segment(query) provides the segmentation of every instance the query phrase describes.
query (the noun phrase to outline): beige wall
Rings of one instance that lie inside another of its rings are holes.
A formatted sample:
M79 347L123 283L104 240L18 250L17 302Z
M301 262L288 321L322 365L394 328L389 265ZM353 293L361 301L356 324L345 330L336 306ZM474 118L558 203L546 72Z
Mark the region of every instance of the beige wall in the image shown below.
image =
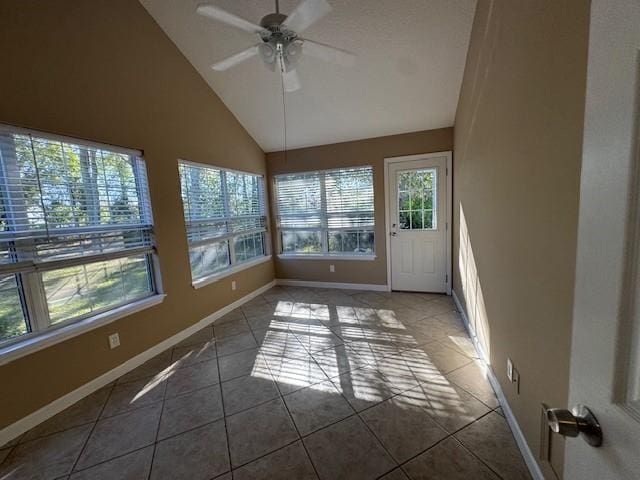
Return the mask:
M168 296L162 304L0 367L0 427L5 426L100 375L273 279L273 264L268 262L198 290L192 289L176 161L181 158L260 173L265 173L264 154L257 145L136 0L73 0L50 2L30 0L3 0L0 4L0 48L3 72L0 76L0 122L38 129L143 150L147 163L163 285ZM120 333L122 347L112 351L108 349L107 335L116 331ZM229 287L232 279L237 281L238 289L233 293Z
M530 0L517 2L479 0L455 124L454 155L454 289L466 304L466 309L490 356L491 364L535 456L539 451L541 403L563 407L567 406L571 325L572 312L588 31L589 1ZM520 395L506 377L506 357L511 357L521 376ZM552 465L561 471L562 442L554 443Z
M384 158L452 150L453 142L453 128L445 128L436 130L424 131L293 150L287 152L286 161L283 152L267 153L267 164L269 175L269 186L272 187L272 176L283 173L310 171L353 166L368 165L373 166L374 174L375 241L376 259L372 261L326 260L275 260L276 278L328 282L386 285L386 248L384 182ZM276 238L275 223L273 223L273 245L277 245ZM329 264L335 264L335 273L329 273ZM272 219L275 219L275 211L272 211Z

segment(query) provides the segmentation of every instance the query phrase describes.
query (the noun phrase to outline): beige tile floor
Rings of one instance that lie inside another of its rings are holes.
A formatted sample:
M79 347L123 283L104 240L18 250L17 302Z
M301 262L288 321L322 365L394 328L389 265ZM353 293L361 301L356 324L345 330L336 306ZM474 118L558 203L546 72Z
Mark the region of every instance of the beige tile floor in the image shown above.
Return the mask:
M306 288L276 287L163 353L0 449L0 479L13 479L237 479L521 479L530 478L509 429L450 298L441 295L344 291Z

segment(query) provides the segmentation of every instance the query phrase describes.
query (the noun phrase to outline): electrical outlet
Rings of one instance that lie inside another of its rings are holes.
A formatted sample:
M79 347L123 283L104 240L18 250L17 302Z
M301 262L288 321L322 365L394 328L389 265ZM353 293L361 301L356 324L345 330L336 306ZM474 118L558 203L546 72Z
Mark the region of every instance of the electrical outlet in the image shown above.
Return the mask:
M329 271L332 273L336 272L335 271L335 265L331 264L330 266L329 264Z
M518 396L520 392L520 375L518 370L513 364L512 360L509 357L507 360L507 375L508 379L511 383L515 383L515 389Z
M120 341L118 332L108 336L110 349L114 349L120 346Z
M235 291L236 289L236 282L234 279L231 283L231 287L232 291Z

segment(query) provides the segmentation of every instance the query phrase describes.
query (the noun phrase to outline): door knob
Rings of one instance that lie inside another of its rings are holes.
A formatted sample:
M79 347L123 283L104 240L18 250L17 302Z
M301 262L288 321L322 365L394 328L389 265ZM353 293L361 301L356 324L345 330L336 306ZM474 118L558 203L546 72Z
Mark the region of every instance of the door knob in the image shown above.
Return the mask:
M396 235L397 237L397 232L390 232L390 235L395 237Z
M552 431L566 437L577 437L580 433L591 446L598 447L602 445L603 437L601 426L598 421L589 408L583 405L578 405L571 410L559 409L552 408L546 410L547 421Z

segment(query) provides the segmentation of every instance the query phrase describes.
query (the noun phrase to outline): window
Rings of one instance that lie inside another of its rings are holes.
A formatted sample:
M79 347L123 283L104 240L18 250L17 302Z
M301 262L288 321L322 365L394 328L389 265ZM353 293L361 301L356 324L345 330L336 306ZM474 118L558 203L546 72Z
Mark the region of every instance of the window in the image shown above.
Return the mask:
M286 254L302 254L368 256L374 254L374 212L373 171L372 167L359 167L298 174L284 174L275 177L275 192L278 215L277 220L281 244L281 253Z
M264 201L263 178L257 175L221 169L184 161L179 161L179 170L185 219L187 231L192 279L196 281L218 274L237 265L266 256L265 240L266 222Z
M399 217L398 221L400 229L409 230L433 230L437 228L436 223L436 169L421 169L417 170L402 171L398 173L398 213Z
M152 269L153 242L151 210L144 162L139 153L0 125L0 344L15 341L145 298L155 293Z

